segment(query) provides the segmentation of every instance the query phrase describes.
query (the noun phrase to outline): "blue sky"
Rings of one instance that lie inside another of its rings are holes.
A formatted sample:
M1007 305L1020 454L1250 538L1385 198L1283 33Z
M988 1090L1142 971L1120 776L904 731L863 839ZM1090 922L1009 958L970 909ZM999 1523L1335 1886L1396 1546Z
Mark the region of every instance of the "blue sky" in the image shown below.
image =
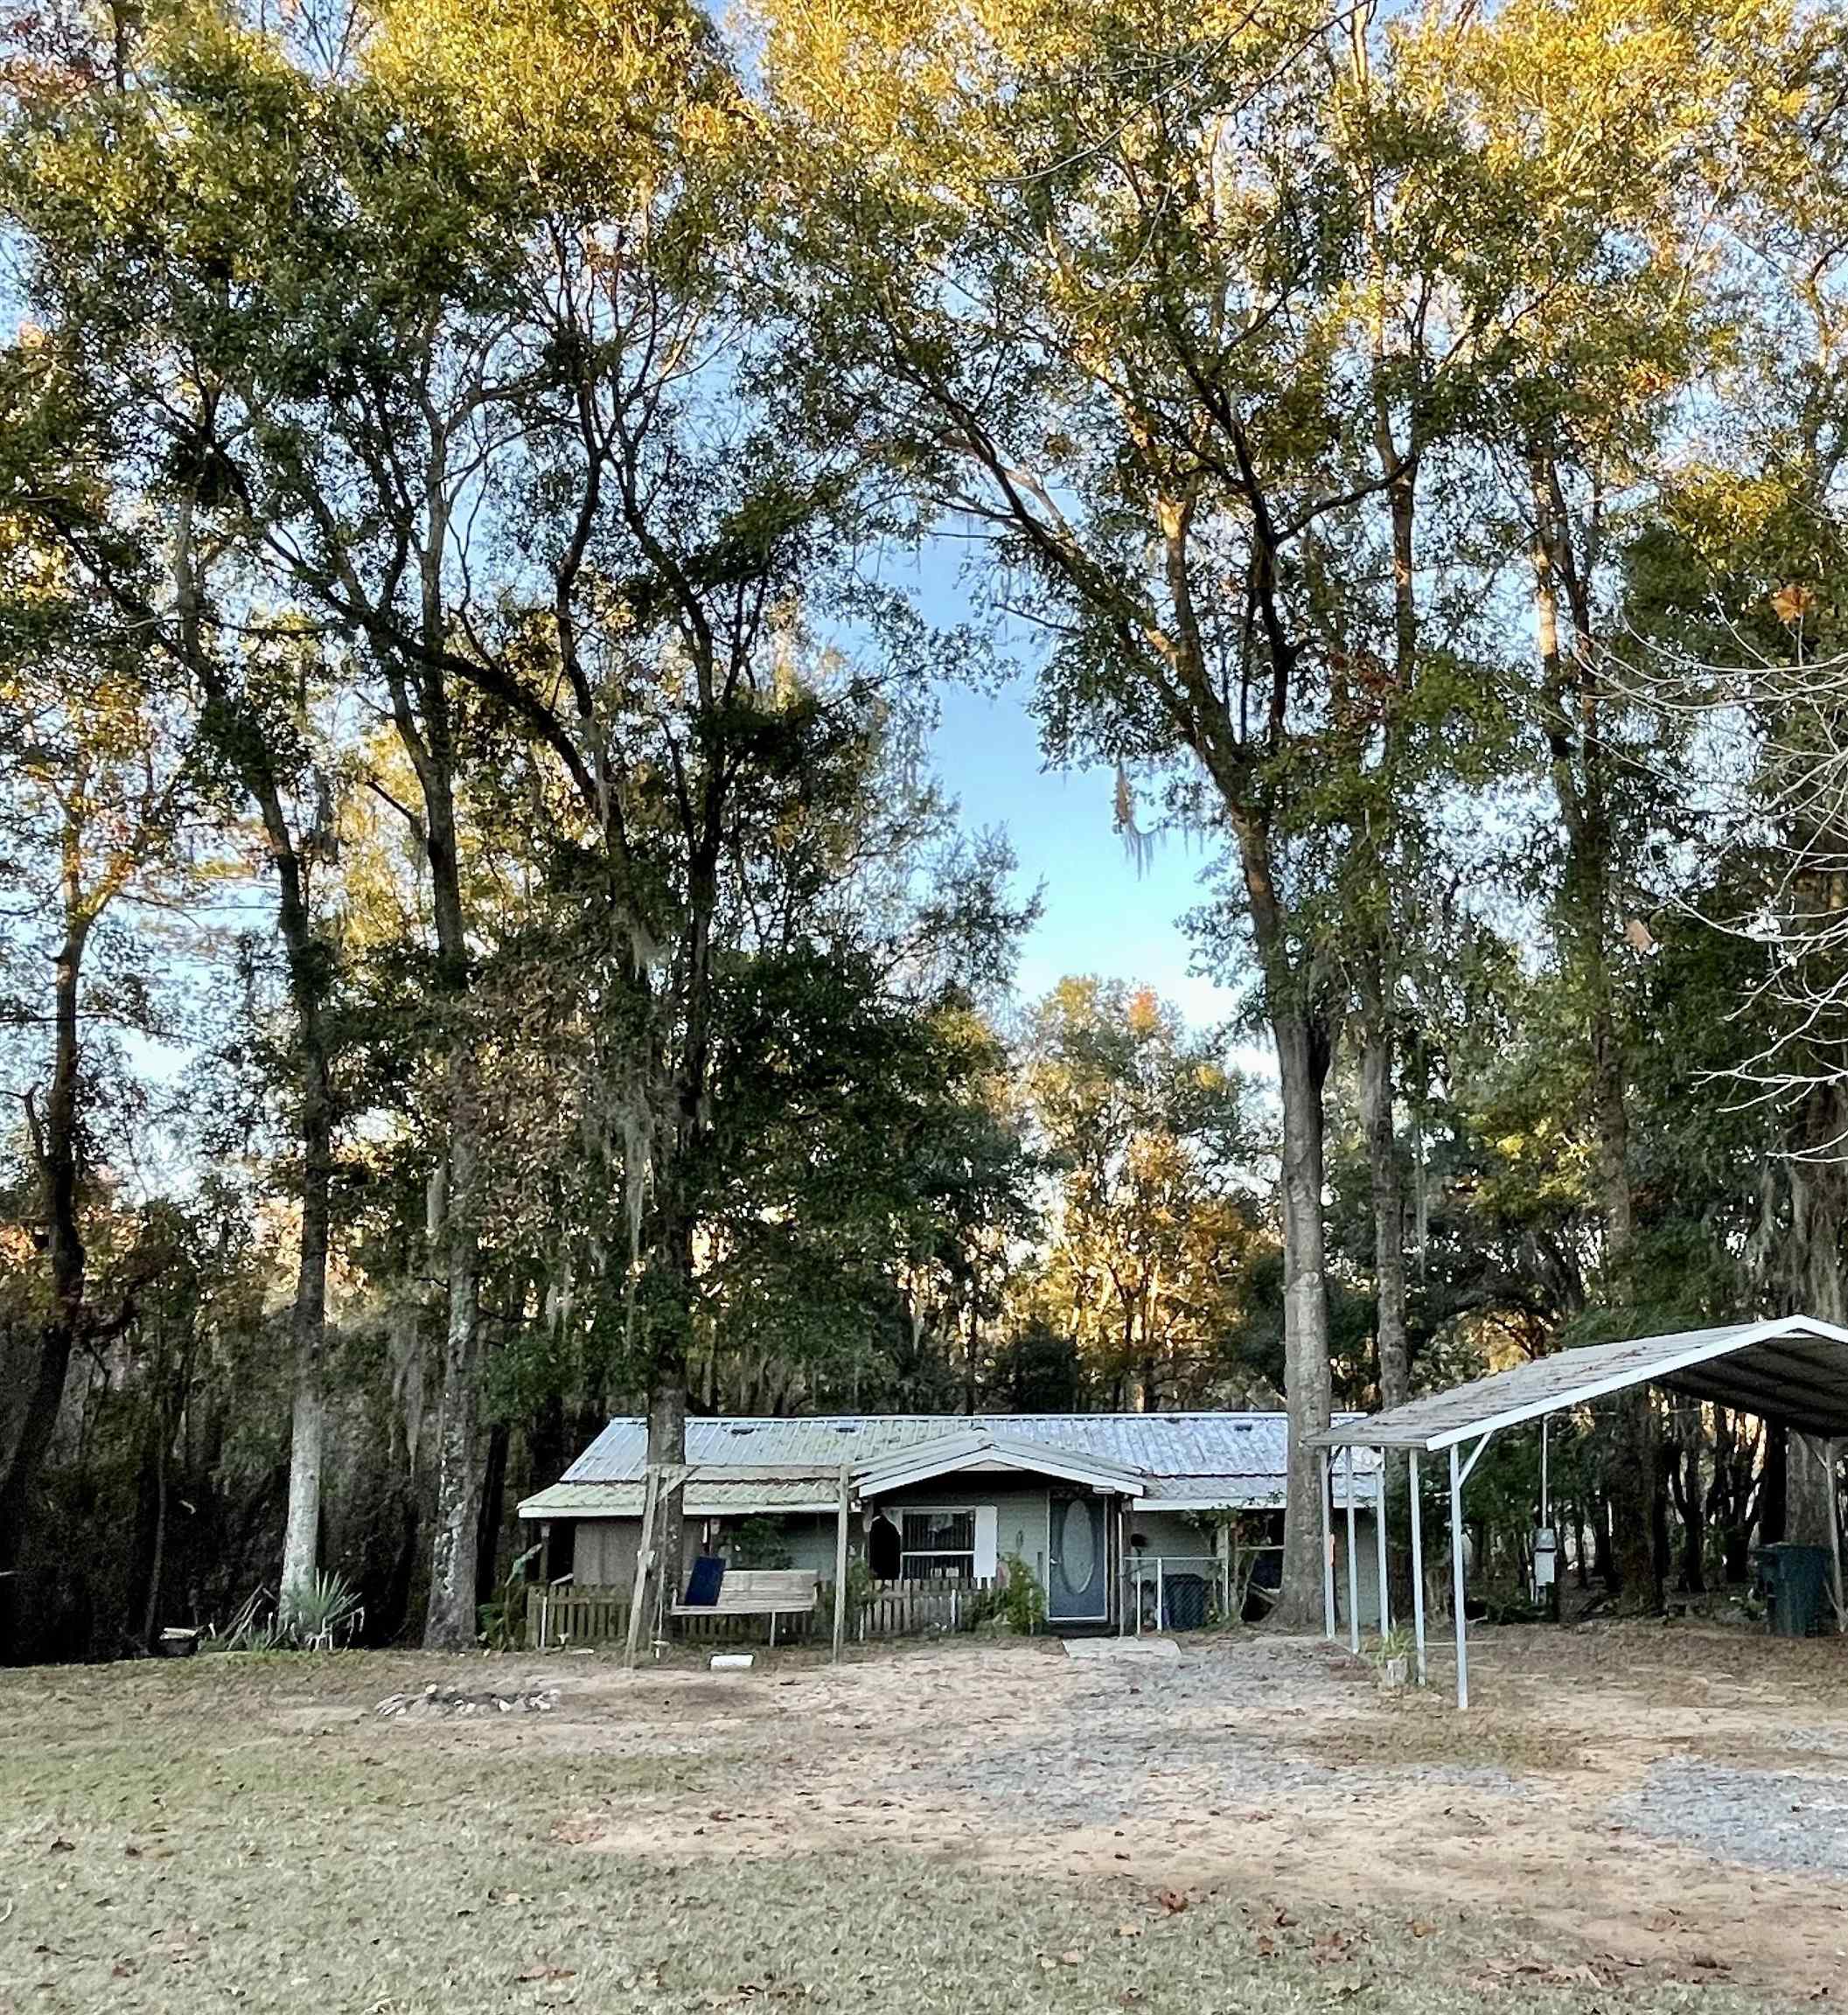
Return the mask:
M946 788L959 799L966 828L1006 827L1020 861L1020 884L1024 890L1043 883L1043 917L1024 945L1018 984L1022 1002L1036 999L1067 973L1091 973L1149 983L1196 1025L1217 1023L1232 1009L1232 995L1191 971L1192 950L1179 919L1201 899L1197 878L1210 857L1200 845L1170 834L1159 839L1153 861L1140 875L1112 826L1113 778L1110 770L1049 771L1041 755L1036 726L1027 709L1031 688L1024 677L997 695L950 685L941 689L941 717L933 742L934 764Z

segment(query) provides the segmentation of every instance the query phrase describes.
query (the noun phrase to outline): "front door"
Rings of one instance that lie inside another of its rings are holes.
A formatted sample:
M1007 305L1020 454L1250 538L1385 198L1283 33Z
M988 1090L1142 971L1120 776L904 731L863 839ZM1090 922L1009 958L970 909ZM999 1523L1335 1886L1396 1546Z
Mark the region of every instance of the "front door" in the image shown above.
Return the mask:
M1101 1621L1108 1615L1107 1498L1092 1493L1054 1492L1049 1496L1049 1570L1046 1613L1051 1622Z

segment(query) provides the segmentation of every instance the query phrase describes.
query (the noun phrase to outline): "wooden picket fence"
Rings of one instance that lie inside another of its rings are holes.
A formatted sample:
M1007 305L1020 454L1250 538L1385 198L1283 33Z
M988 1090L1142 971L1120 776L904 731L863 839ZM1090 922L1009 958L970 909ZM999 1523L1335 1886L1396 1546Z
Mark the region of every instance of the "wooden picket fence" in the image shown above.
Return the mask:
M868 1599L861 1605L857 1622L849 1616L849 1628L861 1640L971 1631L993 1611L992 1595L999 1582L994 1577L958 1580L879 1581L872 1584Z
M994 1579L950 1581L875 1582L856 1615L847 1615L847 1634L856 1641L971 1631L991 1612ZM624 1642L631 1599L630 1589L564 1584L527 1588L526 1644L531 1650ZM700 1643L768 1642L771 1625L768 1616L672 1617L667 1627L673 1638ZM832 1635L833 1584L822 1583L815 1609L805 1614L786 1614L777 1617L777 1643L812 1642Z

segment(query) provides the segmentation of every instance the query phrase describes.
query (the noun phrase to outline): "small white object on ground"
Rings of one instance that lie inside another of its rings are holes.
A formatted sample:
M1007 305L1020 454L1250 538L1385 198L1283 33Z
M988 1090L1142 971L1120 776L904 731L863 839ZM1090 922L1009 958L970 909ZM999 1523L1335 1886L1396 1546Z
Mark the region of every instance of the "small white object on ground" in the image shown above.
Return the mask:
M720 1654L712 1656L709 1669L715 1671L727 1670L750 1670L754 1663L754 1656L750 1654Z
M1066 1653L1069 1658L1133 1662L1179 1659L1180 1649L1174 1638L1150 1635L1140 1638L1114 1636L1064 1639Z

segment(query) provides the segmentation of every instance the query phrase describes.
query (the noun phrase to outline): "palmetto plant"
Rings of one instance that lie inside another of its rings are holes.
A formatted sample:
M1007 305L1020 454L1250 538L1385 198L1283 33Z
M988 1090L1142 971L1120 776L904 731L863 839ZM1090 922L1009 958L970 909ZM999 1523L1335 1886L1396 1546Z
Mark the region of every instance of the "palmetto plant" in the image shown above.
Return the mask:
M324 1570L286 1588L277 1607L276 1623L282 1641L299 1648L331 1650L342 1640L349 1641L364 1625L364 1609L355 1588L338 1572Z

